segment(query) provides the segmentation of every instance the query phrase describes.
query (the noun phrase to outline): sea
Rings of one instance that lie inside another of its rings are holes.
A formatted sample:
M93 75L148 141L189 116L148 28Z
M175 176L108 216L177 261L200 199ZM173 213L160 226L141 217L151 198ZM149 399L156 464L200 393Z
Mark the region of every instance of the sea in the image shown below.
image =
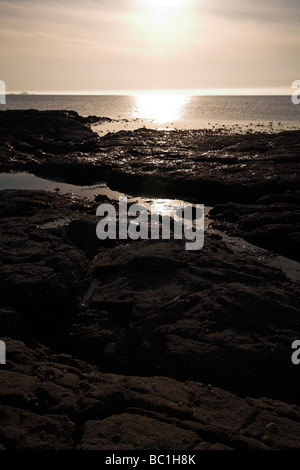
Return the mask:
M225 128L232 132L246 131L251 132L273 132L300 129L300 105L293 104L291 96L200 96L177 94L150 94L130 95L39 95L31 94L7 95L5 105L0 105L0 110L17 109L56 110L70 110L78 112L82 116L89 116L108 117L113 121L94 126L94 130L101 135L122 130L133 130L141 127L170 130L175 129L216 129Z

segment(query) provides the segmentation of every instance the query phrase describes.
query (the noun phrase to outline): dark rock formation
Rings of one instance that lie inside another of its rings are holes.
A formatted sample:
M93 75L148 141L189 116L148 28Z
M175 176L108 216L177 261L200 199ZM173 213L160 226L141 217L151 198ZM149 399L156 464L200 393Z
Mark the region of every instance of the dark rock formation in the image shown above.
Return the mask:
M256 245L299 261L299 133L229 135L220 131L187 131L159 132L144 129L99 137L88 127L99 119L94 116L83 118L73 112L31 112L0 112L0 171L24 170L81 183L105 180L118 189L134 193L190 197L197 202L216 205L210 213L212 228L206 229L204 249L197 251L186 251L182 240L154 241L99 241L96 236L96 206L105 201L102 196L93 201L39 191L0 191L0 337L7 345L7 365L0 365L0 448L14 450L201 450L234 449L240 450L299 449L300 391L299 369L291 361L292 343L299 338L299 283L268 263L256 250L234 249L226 235L238 236Z
M7 308L12 308L16 310L37 334L56 340L63 337L70 327L73 318L78 308L83 293L87 275L87 259L84 251L78 249L67 236L68 226L72 225L71 219L80 217L80 213L71 210L70 206L81 207L70 199L53 194L34 191L2 191L0 206L1 217L0 222L0 255L1 259L0 270L1 274L0 281L1 305ZM17 328L16 323L12 328Z
M178 197L193 198L208 205L223 202L252 203L264 196L298 189L299 173L299 141L300 131L288 131L277 134L230 134L225 131L200 130L196 131L158 131L146 129L108 134L101 138L88 127L93 119L79 117L77 113L70 111L39 111L8 111L0 113L0 167L2 171L15 170L24 170L44 175L62 177L66 180L83 184L106 180L113 187L123 191L156 195L172 195Z
M186 252L182 241L144 241L103 252L95 262L93 277L101 281L85 311L81 312L73 327L74 351L80 351L85 359L98 364L102 370L138 375L157 375L168 376L181 381L190 379L210 383L242 395L265 396L287 400L298 403L300 394L300 383L298 371L291 361L291 344L297 336L300 324L299 313L298 285L288 280L281 271L267 267L251 254L246 256L232 253L223 242L207 235L204 249L198 252Z
M2 449L15 450L162 450L242 450L295 450L299 449L300 410L297 406L270 399L242 398L218 388L191 381L181 382L165 377L139 377L101 373L94 367L67 354L56 353L41 346L34 350L25 346L23 342L7 339L8 366L1 366L0 411L1 419L0 440Z
M300 191L287 191L282 194L271 194L258 200L255 205L244 205L236 203L218 204L210 212L210 217L214 220L213 226L244 239L253 244L280 254L290 259L300 261Z

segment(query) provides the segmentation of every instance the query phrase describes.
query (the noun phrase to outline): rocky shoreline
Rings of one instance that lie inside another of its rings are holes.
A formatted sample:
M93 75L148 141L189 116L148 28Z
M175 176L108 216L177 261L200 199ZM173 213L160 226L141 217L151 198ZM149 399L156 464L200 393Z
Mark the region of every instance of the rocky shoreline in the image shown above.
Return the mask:
M3 450L226 450L300 449L300 390L299 369L291 362L292 342L300 338L299 281L290 278L280 269L267 265L255 252L243 253L233 250L221 235L237 236L255 245L299 263L300 232L299 181L300 130L275 134L230 134L219 131L158 131L143 129L98 137L89 126L102 118L84 118L71 111L40 112L31 110L0 112L0 172L24 171L77 184L91 184L104 180L111 188L137 195L183 198L213 207L203 250L187 253L181 240L101 241L96 237L96 209L100 201L43 191L17 190L0 190L0 290L1 294L0 337L7 346L7 365L0 365L0 409L3 425L0 431L0 445Z

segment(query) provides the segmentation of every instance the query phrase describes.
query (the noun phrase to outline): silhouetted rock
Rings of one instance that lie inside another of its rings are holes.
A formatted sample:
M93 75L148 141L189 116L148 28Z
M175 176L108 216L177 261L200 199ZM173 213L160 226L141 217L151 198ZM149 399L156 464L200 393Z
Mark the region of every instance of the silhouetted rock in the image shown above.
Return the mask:
M34 350L27 347L21 342L6 338L8 360L7 367L1 366L0 410L1 420L0 440L2 449L15 450L177 450L295 450L299 448L300 410L297 406L266 398L257 399L249 398L244 399L216 387L190 381L184 383L165 377L140 377L100 373L97 368L66 354L56 353L41 346Z
M67 227L72 217L76 218L81 215L70 209L73 203L71 199L54 194L35 191L0 191L1 204L0 234L1 244L0 252L1 260L0 270L1 274L0 281L1 302L3 307L16 309L35 332L43 337L53 338L55 341L63 336L70 326L81 299L87 274L87 259L83 251L78 249L67 236Z
M88 126L107 118L83 117L72 111L29 111L0 112L0 171L23 170L79 183L107 181L111 187L132 193L188 199L213 206L203 248L198 251L185 251L185 240L101 241L96 237L96 208L100 202L113 202L98 196L94 201L40 191L0 191L0 335L7 345L7 364L0 367L0 448L14 450L134 450L299 449L300 387L298 368L291 361L291 345L299 337L299 281L269 261L270 250L299 262L299 131L276 134L231 134L220 131L156 131L143 129L133 132L121 132L100 138ZM254 244L243 249L246 240Z
M219 204L214 207L210 212L210 217L214 220L213 226L244 239L253 244L282 255L293 260L300 261L300 191L289 191L280 195L278 194L266 196L257 201L256 205L244 205L235 203Z
M197 252L186 252L182 241L139 241L124 248L118 247L101 254L94 262L93 278L101 280L100 286L96 288L86 308L74 322L72 333L74 352L79 350L84 359L98 364L103 370L136 375L159 375L172 377L181 381L190 379L210 383L243 395L270 396L298 403L300 384L297 368L291 363L291 344L297 336L300 322L299 315L298 284L289 281L280 270L268 267L254 255L235 254L228 249L225 243L207 235L204 248Z
M0 167L4 172L13 169L29 171L39 174L59 177L81 184L102 181L107 181L111 187L138 194L143 193L161 196L183 196L187 198L194 198L208 205L225 202L252 203L262 196L298 189L299 173L299 141L300 131L287 131L276 134L231 134L223 130L158 131L147 129L110 133L101 138L88 127L94 119L83 118L73 111L6 111L0 113Z

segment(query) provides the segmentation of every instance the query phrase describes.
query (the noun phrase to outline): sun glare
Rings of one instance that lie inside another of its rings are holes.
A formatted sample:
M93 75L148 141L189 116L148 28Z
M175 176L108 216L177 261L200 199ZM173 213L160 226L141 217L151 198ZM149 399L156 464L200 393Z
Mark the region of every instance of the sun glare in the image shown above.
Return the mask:
M143 3L150 8L161 11L171 11L179 7L184 6L187 2L187 0L142 0Z
M194 0L138 0L140 7L145 14L166 20L171 20L175 18L179 18L183 15L190 11L190 8Z
M181 119L184 112L185 106L191 97L184 95L159 95L150 94L148 95L135 95L135 106L133 112L133 117L143 119L147 119L159 124L172 123Z
M147 43L154 47L159 46L161 53L172 47L181 48L185 44L188 33L191 30L194 16L194 9L195 0L135 0L137 6L138 18L138 25L141 33L139 37Z

